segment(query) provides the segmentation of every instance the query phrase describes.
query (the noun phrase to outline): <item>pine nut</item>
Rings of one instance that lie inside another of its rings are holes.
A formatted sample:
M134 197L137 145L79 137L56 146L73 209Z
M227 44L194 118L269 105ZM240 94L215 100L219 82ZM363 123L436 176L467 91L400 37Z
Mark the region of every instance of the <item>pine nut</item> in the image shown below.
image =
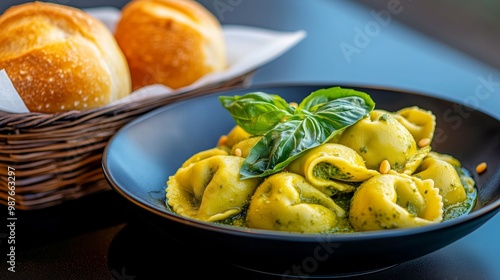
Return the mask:
M476 167L476 172L479 174L483 173L487 168L487 163L485 162L483 162L479 164Z
M387 174L391 169L391 168L390 164L388 160L383 160L380 165L379 170L380 173L383 174Z
M429 145L430 145L431 141L429 138L425 138L421 139L418 143L418 146L421 148L425 147Z
M218 146L224 146L226 144L228 139L227 135L223 135L219 138L218 142Z

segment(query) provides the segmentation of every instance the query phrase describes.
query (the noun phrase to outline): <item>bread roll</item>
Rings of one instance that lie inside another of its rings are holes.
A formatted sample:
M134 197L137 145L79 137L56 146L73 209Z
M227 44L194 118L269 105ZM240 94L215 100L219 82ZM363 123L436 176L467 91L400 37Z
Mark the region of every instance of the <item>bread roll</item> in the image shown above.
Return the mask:
M62 5L40 2L33 2L10 7L0 18L0 69L4 68L11 79L14 86L30 111L35 112L52 113L71 110L84 110L102 106L127 95L131 92L131 83L130 72L125 58L112 33L103 23L81 10Z
M174 89L189 85L204 75L225 69L227 64L225 43L221 26L216 17L200 4L191 0L134 0L123 7L121 17L117 24L115 31L115 36L128 61L132 78L133 90L151 84L162 84Z

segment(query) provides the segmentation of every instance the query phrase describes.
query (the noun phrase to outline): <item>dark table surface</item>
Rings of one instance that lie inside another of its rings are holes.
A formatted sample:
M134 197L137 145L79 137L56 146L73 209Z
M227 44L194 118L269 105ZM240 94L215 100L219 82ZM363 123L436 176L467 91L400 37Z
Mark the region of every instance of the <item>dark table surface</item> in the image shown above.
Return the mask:
M291 50L259 69L252 80L254 84L310 83L323 82L395 88L428 94L465 104L500 119L500 71L495 69L396 21L390 13L403 14L412 3L411 1L387 1L396 3L392 11L371 8L348 1L318 0L311 1L289 0L215 0L199 1L213 12L223 24L247 25L283 31L305 30L308 36ZM16 238L16 273L8 272L6 262L7 248L7 227L0 227L1 279L172 279L180 270L186 279L208 278L217 279L266 279L271 277L201 257L197 252L185 250L182 245L167 245L168 238L136 216L134 207L123 201L115 191L107 191L42 210L17 211ZM378 273L364 276L358 279L500 279L500 213L469 235L436 252ZM62 0L53 2L84 8L103 6L121 7L126 1L91 1ZM0 12L9 6L24 1L1 1ZM0 209L2 218L6 212L3 205Z

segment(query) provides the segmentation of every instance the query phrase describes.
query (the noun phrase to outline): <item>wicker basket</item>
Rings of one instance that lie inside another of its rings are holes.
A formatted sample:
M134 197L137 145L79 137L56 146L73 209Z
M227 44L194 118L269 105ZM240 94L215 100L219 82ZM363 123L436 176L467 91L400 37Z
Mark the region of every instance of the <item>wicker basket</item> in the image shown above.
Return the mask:
M171 103L207 93L225 89L243 87L249 84L254 71L225 82L208 86L180 94L163 96L150 97L131 104L122 104L83 111L72 111L55 114L32 113L24 114L13 114L0 112L0 171L0 203L6 205L9 197L8 189L9 183L8 169L15 169L15 201L16 209L25 210L40 209L59 204L65 201L73 200L92 193L110 189L104 177L101 165L102 152L111 136L119 129L133 119L152 110Z

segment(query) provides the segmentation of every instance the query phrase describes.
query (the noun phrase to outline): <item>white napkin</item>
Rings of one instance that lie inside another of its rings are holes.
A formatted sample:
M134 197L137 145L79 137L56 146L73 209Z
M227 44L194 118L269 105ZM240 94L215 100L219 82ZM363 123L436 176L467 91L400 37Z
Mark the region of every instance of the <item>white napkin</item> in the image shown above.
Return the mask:
M29 113L28 109L25 105L23 101L14 87L12 83L5 70L0 70L0 111L3 111L11 113Z
M262 66L278 57L300 42L306 36L306 32L302 30L291 32L276 31L253 27L233 25L223 25L222 27L226 43L228 63L228 69L222 72L209 74L201 78L190 85L176 90L173 90L163 85L150 85L137 90L133 92L128 96L108 105L109 106L119 103L124 103L133 102L150 96L181 93L208 85L232 79ZM19 95L12 86L11 90L4 90L3 86L7 77L0 77L0 110L12 113L25 113L27 109ZM117 21L120 15L120 10L110 7L88 8L85 11L99 19L113 32Z

